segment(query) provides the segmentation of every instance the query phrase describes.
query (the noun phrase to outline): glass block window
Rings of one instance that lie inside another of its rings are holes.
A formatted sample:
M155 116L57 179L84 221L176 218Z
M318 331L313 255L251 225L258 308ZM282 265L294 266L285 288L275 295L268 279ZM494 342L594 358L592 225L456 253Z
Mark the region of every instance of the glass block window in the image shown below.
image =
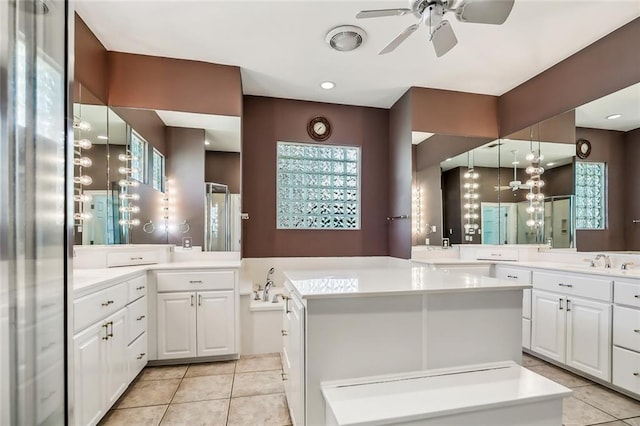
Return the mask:
M576 162L575 167L575 189L576 211L576 229L606 229L606 224L605 212L606 210L606 170L605 163Z
M146 160L147 142L133 130L131 132L130 151L134 158L131 161L131 168L134 170L131 176L132 178L144 183L145 169Z
M360 147L277 142L277 229L360 229Z
M152 162L151 179L152 187L157 190L162 192L164 191L165 169L165 157L158 151L154 147L152 157Z

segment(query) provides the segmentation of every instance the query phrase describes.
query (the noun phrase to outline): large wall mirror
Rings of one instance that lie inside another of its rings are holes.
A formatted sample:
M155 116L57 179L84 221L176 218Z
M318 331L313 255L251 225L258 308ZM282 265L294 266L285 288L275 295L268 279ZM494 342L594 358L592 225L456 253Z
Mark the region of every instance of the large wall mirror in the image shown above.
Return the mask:
M76 84L74 110L75 149L74 172L75 210L75 244L91 245L112 244L182 244L187 240L196 249L208 251L240 251L240 149L240 117L235 117L106 106L80 84Z
M625 159L640 141L640 83L497 140L414 132L413 245L440 245L444 236L453 244L544 244L556 248L576 248L581 251L598 250L632 250L640 241L633 241L627 236L631 220L625 217L624 188L633 189L633 183L629 176L633 168L627 165L624 177ZM577 142L582 149L577 151Z

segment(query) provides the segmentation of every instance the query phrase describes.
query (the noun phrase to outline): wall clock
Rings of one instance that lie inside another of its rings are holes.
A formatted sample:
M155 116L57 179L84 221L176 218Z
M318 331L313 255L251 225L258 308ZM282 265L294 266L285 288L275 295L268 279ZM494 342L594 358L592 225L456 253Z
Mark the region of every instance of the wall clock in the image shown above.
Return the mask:
M591 144L589 140L583 139L578 139L576 143L576 155L581 159L585 159L590 155L591 151Z
M315 117L310 120L307 126L307 132L311 138L317 141L324 141L328 139L331 133L331 126L328 120L324 117Z

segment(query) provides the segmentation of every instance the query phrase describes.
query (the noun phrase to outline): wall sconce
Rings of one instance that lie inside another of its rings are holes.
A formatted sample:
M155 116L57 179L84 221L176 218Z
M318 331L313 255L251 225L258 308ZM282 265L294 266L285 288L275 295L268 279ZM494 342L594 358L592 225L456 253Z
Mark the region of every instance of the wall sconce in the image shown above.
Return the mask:
M91 195L84 193L84 187L92 184L92 178L88 175L83 174L84 170L92 165L92 161L83 151L90 149L92 145L91 141L82 137L82 131L89 131L91 127L89 123L74 119L73 128L77 130L78 139L74 140L74 156L73 160L74 166L74 202L78 204L74 214L75 225L81 231L82 221L92 219L92 213L84 211L84 206L86 202L90 202L92 199Z
M479 174L474 169L472 157L468 153L468 169L463 175L465 182L463 186L465 191L464 196L465 205L464 203L465 214L462 217L467 221L464 225L465 237L465 241L471 241L472 239L471 235L476 233L479 228L479 224L475 222L480 218L477 212L479 207L478 200L480 195L476 192L478 189L480 184L476 181L479 179Z
M421 212L421 204L422 200L421 193L421 189L419 185L415 185L413 189L413 198L412 215L415 220L414 224L414 234L418 235L422 232L421 221L422 221Z
M532 163L525 170L529 177L525 184L529 187L529 193L526 194L526 198L529 202L529 206L525 209L530 218L526 221L526 225L531 228L540 228L544 222L544 195L541 189L545 183L540 176L544 173L544 168L540 166L544 157L540 152L539 145L537 150L533 150L533 145L532 128L530 131L530 143L531 151L524 157Z
M121 218L119 222L120 225L129 227L141 225L139 219L134 218L133 215L140 212L140 207L132 203L140 199L139 194L129 192L131 188L139 187L139 182L132 178L133 173L137 173L137 170L130 166L131 161L136 158L127 150L127 154L120 154L117 158L125 164L118 169L120 174L125 175L124 179L119 180L121 205L119 209Z

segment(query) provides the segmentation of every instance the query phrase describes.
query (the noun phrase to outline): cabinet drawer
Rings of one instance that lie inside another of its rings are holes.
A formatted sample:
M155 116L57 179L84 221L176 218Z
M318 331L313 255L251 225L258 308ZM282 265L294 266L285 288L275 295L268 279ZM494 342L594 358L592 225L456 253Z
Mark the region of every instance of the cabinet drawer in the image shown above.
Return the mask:
M147 298L143 297L134 302L127 307L128 335L127 343L131 342L147 330Z
M148 360L147 334L145 332L127 347L127 362L128 366L129 380L133 380L146 365Z
M613 346L613 366L612 383L617 386L637 394L640 394L640 354L635 352Z
M128 288L126 283L121 283L81 298L74 301L74 328L75 332L79 331L126 306Z
M205 271L197 272L157 272L157 292L180 291L190 291L234 289L235 281L235 276L234 271Z
M476 259L481 260L498 260L517 261L519 257L518 254L518 250L498 248L492 249L478 249L476 252Z
M129 303L147 294L147 290L146 279L146 275L142 275L142 276L131 279L128 282L128 303Z
M532 271L524 269L519 268L505 267L501 265L496 265L495 270L495 277L499 279L512 281L520 283L530 284L531 282Z
M107 267L129 266L136 265L153 264L158 263L158 256L156 252L109 252L107 255Z
M621 346L636 351L640 351L640 310L626 308L618 306L614 306L613 335L613 339L614 345Z
M614 286L614 302L617 303L636 307L640 307L640 283L633 282L615 281Z
M578 296L610 302L612 301L612 296L613 282L607 279L590 277L570 274L533 271L533 284L534 288L539 289L562 293L569 295Z

